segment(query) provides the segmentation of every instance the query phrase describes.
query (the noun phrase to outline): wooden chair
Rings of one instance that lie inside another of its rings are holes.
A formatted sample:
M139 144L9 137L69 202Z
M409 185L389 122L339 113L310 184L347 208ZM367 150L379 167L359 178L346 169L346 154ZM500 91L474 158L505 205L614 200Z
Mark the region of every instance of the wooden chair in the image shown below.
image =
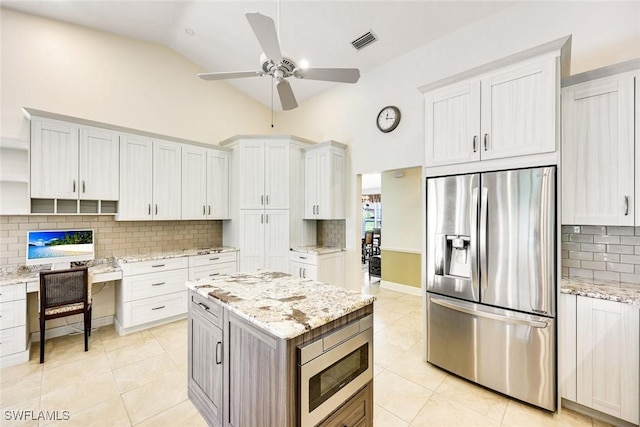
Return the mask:
M61 270L40 271L40 311L39 315L40 325L40 363L44 363L45 331L45 324L46 320L78 314L84 314L84 343L85 351L88 351L88 338L91 334L91 316L92 312L91 299L91 289L88 278L88 271L86 267Z
M367 260L369 259L373 252L373 231L365 231L365 236L363 241L362 252L363 263Z

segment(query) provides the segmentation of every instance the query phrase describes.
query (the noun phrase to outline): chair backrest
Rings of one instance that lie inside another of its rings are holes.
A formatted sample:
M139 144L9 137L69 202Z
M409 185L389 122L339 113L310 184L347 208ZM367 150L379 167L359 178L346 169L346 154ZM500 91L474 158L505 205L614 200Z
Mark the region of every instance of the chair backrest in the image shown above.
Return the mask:
M365 231L365 245L373 244L373 231Z
M61 270L40 271L40 308L43 313L49 308L62 306L70 304L81 303L87 304L89 300L88 289L88 268L84 267Z

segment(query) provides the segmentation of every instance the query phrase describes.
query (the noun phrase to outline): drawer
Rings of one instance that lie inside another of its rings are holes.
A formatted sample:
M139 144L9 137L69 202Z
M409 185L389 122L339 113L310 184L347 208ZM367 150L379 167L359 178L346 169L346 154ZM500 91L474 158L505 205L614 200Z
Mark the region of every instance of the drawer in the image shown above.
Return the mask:
M207 298L206 298L195 292L190 292L190 309L192 312L196 312L200 314L219 328L223 328L222 310L223 310L221 305Z
M174 316L187 313L187 291L185 287L184 291L174 293L125 303L123 305L123 313L122 326L126 328L164 319Z
M229 251L231 252L212 253L214 254L203 255L189 256L189 268L221 263L235 262L237 258L237 251Z
M0 357L20 352L26 350L26 326L22 326L0 330Z
M290 251L290 260L295 262L299 262L301 263L317 265L317 254L313 253L302 252Z
M372 394L371 383L357 393L339 409L330 416L323 422L319 424L319 427L332 427L336 426L355 427L373 425L373 417L371 404L373 399Z
M0 303L0 329L6 329L26 325L26 300L19 300Z
M123 277L127 276L159 272L180 269L188 267L188 261L187 257L180 257L176 258L172 258L157 260L126 263L121 264Z
M186 282L188 279L188 269L184 269L161 272L125 277L122 281L123 300L127 302L186 290Z
M204 265L202 266L189 268L189 280L195 280L203 278L213 278L221 274L233 273L237 271L237 266L236 262L228 262L226 263L217 264L211 265Z
M15 284L0 286L0 302L12 301L17 300L26 300L26 286L24 282Z

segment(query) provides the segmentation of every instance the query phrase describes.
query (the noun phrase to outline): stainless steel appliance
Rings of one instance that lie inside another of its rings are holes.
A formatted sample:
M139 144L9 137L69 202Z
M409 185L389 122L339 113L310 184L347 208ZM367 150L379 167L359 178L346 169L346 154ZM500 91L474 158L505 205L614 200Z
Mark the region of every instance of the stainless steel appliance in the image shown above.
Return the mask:
M427 359L431 363L474 382L548 410L555 411L557 387L556 370L556 219L556 167L544 167L431 178L427 179Z
M298 370L300 405L300 421L302 427L314 426L338 408L359 390L370 382L373 377L373 315L368 315L343 327L337 331L329 333L316 340L298 347Z

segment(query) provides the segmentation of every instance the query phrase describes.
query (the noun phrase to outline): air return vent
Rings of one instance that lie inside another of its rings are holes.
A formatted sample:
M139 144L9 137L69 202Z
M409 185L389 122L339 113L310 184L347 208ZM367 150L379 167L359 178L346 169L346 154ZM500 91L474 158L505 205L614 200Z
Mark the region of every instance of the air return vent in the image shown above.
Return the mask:
M371 31L369 31L352 41L351 44L358 50L362 49L365 47L378 40L377 36Z

